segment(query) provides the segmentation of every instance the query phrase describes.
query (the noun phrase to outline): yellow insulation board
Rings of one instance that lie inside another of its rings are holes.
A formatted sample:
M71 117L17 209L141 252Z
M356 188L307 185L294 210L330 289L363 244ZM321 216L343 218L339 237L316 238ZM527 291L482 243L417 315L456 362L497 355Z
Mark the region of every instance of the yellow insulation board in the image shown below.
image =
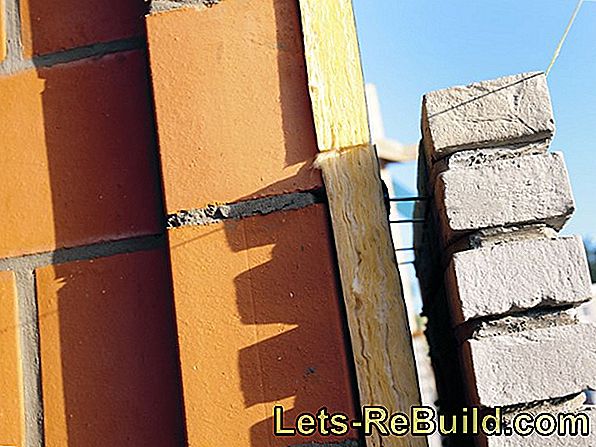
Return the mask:
M0 0L0 63L6 58L7 54L7 42L5 18L5 9L4 0Z
M410 332L390 230L383 201L378 162L374 148L370 143L362 72L352 6L349 0L322 1L318 0L300 0L309 86L320 153L316 165L322 170L329 203L356 370L361 405L383 405L391 412L403 412L409 414L412 406L420 405L420 395ZM366 439L368 447L423 447L428 444L424 437L381 437L377 434Z
M360 56L351 0L300 0L309 86L319 149L321 151L345 148L369 143L370 137L363 77L360 62Z

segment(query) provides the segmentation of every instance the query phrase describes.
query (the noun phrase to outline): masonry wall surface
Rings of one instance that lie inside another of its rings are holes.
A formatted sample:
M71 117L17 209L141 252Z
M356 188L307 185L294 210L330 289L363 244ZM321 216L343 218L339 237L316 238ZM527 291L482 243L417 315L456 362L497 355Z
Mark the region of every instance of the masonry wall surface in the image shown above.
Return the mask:
M163 214L152 105L144 38L144 3L140 1L80 5L70 1L48 2L6 0L1 4L2 46L7 50L0 66L0 176L2 180L0 257L2 318L3 399L0 414L0 445L26 446L105 445L178 445L184 438L177 347L173 315L168 255L163 236Z
M427 219L416 233L417 270L421 283L431 351L439 386L439 405L444 413L457 415L465 405L475 406L486 412L502 409L507 425L520 413L541 408L555 414L567 412L594 416L585 405L585 391L596 387L596 325L579 321L577 307L591 298L590 277L584 249L579 237L557 235L576 207L562 153L547 152L555 129L545 74L528 73L432 92L424 96L422 114L423 136L419 166L419 191L430 198L425 209L418 207L417 214ZM450 436L447 442L454 446L519 445L594 445L594 433L580 439L568 435L564 436L534 437L463 437Z
M288 446L316 441L355 447L358 435L272 438L272 406L283 404L289 418L324 407L354 415L356 406L354 375L326 201L320 175L311 165L317 150L306 79L297 1L225 2L210 8L167 2L151 13L145 0L77 3L73 1L5 0L0 2L0 210L0 341L1 367L0 444L27 447L128 445L175 446L185 445Z
M267 0L256 7L248 2L222 2L211 7L156 8L147 18L149 54L154 93L165 205L169 215L168 244L170 251L188 444L225 443L243 446L283 446L316 442L339 442L357 438L355 431L342 436L273 436L273 406L282 405L290 422L303 412L315 412L322 407L355 415L355 399L350 352L328 214L320 174L312 166L317 149L307 85L298 2L291 0Z

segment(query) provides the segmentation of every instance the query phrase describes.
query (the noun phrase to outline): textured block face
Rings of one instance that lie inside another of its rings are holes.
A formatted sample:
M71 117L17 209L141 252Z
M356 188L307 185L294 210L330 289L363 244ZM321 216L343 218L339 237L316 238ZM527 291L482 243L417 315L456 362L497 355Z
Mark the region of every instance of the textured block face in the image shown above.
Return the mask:
M161 211L158 198L160 193L157 167L154 161L155 153L145 60L142 52L128 52L18 74L0 79L0 173L3 201L0 216L0 257L9 256L159 232ZM23 222L36 222L32 227Z
M274 405L284 405L289 420L306 411L316 411L321 407L353 414L353 398L343 331L326 211L323 204L295 211L278 213L202 227L184 227L169 232L187 428L189 445L281 446L338 440L332 436L325 438L276 437L272 435Z
M228 202L316 188L322 185L319 172L311 166L317 151L312 114L308 93L298 5L294 0L264 0L258 6L246 1L228 1L200 10L190 8L155 14L147 17L148 37L156 110L167 211L171 213L184 209L200 208L210 203ZM180 54L186 55L181 63Z
M444 238L450 240L458 233L500 226L539 222L546 223L559 230L574 211L574 202L564 161L561 153L547 153L500 160L467 168L450 169L438 175L435 190L435 199L441 221Z
M45 439L47 447L116 445L173 447L181 445L183 436L177 358L167 257L163 249L41 268L37 272L37 291L38 295Z
M499 146L505 144L527 143L552 138L555 128L551 104L546 79L543 73L527 73L473 84L463 87L455 87L426 94L423 100L423 133L425 149L430 157L438 159L459 150Z
M511 436L496 436L479 438L478 447L525 447L529 446L536 447L593 447L596 443L596 409L592 406L585 406L585 395L581 394L577 396L554 402L540 403L531 407L513 412L507 412L503 414L503 429L513 428L515 421L522 422L527 414L532 417L537 423L539 430L547 430L542 435L535 431L533 424L527 426L521 425L522 430L532 430L531 434L525 436L515 433ZM566 436L560 436L558 432L559 428L566 432ZM558 424L552 425L553 419ZM584 436L587 430L589 434ZM551 433L554 427L555 432ZM571 429L575 433L570 433Z
M490 437L479 443L479 447L582 447L594 447L596 444L596 411L590 406L576 412L562 411L566 415L572 414L574 417L580 414L584 414L588 416L589 436L557 436L556 433L550 436L543 436L535 432L527 436L516 435L510 436L498 436ZM553 414L558 422L560 413L549 409L548 413ZM548 427L548 422L544 422L546 427Z
M73 0L21 0L22 40L26 56L45 54L102 42L106 42L143 34L143 19L147 6L143 0L87 0L83 3Z
M0 272L0 400L0 445L22 446L24 441L23 404L21 366L19 339L18 305L14 277L11 272Z
M572 324L468 340L463 344L463 353L464 367L470 379L471 392L470 403L489 407L504 406L562 397L581 392L589 387L594 388L596 384L596 324Z
M456 253L449 266L446 279L451 299L452 313L457 324L472 318L501 315L508 312L526 310L540 306L559 306L579 303L591 299L591 284L585 251L580 237L561 237L556 239L537 239L507 243Z

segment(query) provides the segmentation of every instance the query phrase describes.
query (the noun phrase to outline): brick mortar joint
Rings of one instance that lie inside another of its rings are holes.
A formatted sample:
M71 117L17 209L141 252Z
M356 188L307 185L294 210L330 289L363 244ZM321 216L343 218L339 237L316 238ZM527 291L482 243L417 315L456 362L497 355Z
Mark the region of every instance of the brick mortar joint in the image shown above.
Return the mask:
M236 220L259 215L265 215L277 212L295 210L326 202L324 190L320 188L312 191L290 193L226 204L214 204L198 209L182 210L168 215L166 226L168 230L189 226L200 226L209 225L229 220Z
M152 0L150 8L150 14L160 13L164 12L173 11L185 8L192 8L200 10L207 10L221 3L224 0Z
M459 252L489 247L512 242L531 241L539 241L551 239L556 239L558 235L557 231L546 223L541 222L537 222L523 223L487 228L475 231L455 240L445 248L445 252L450 256ZM466 244L468 246L463 246L462 242Z
M43 252L4 258L0 259L0 271L7 271L22 272L33 271L38 268L52 265L56 265L71 262L103 258L112 256L156 249L165 246L165 236L163 232L158 234L106 241L80 246L64 248Z
M141 35L132 37L105 42L99 42L88 45L77 47L42 55L36 55L29 59L25 59L21 57L13 60L8 58L0 64L0 76L13 75L29 70L52 67L56 65L71 63L87 59L99 58L107 55L137 50L138 51L145 51L145 40Z
M580 322L576 307L572 305L565 306L529 308L531 309L511 310L505 314L475 318L462 323L454 328L457 340L461 344L468 340L477 340L524 332L576 324Z
M277 212L295 210L326 202L325 193L323 187L311 191L291 193L221 205L211 205L205 208L174 213L167 216L167 229L196 225L208 225L227 220L235 220L258 215L264 215ZM0 259L0 271L27 271L46 266L84 260L95 259L140 251L146 251L163 246L165 239L165 233L156 234L105 241L84 245L22 255L11 256Z
M25 425L25 447L38 447L44 445L44 418L41 376L38 305L35 274L33 269L15 272L19 315L18 319L19 325L19 334L21 350L23 398Z
M518 412L530 412L538 410L545 407L556 408L558 407L570 409L567 406L575 401L580 400L584 393L578 393L569 395L545 400L535 401L501 407L504 415L506 416L514 414ZM596 407L585 405L585 400L575 409L581 411L596 411Z
M455 238L441 249L440 256L434 267L441 277L448 271L451 262L454 255L479 249L494 247L498 246L502 244L536 241L557 240L560 236L556 229L544 222L533 221L495 227L489 227L473 231L459 236ZM424 252L424 248L418 247L416 249L417 255ZM435 236L439 234L435 227ZM515 308L510 311L515 314Z

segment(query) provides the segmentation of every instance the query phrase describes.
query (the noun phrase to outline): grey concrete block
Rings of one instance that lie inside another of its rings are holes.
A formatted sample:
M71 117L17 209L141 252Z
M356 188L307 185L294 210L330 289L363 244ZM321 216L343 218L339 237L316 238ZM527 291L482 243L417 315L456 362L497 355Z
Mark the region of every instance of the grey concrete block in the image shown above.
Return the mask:
M526 436L515 435L509 436L496 436L490 437L483 443L478 443L479 447L596 447L596 428L592 422L596 416L594 411L586 410L586 414L588 414L592 425L590 432L588 436L542 436L536 433Z
M541 414L548 414L553 416L558 424L564 417L563 424L572 424L580 430L584 429L583 425L585 421L590 433L586 436L561 436L557 433L549 436L543 436L533 431L529 436L524 436L514 433L509 436L500 436L480 437L477 443L478 447L592 447L596 446L596 407L584 406L581 402L586 398L579 396L563 403L555 402L545 402L530 408L518 410L504 415L503 430L513 429L514 420L518 417L528 415L535 419ZM582 419L578 424L566 418L569 416L576 417L581 415Z
M582 323L550 327L520 332L467 340L462 346L462 361L469 385L469 400L471 404L489 407L508 406L557 398L579 393L588 388L596 387L596 324Z
M548 150L549 143L540 142L538 143L532 143L519 146L507 146L495 148L486 148L462 151L454 153L442 159L435 162L425 159L429 166L431 166L430 170L428 184L434 185L439 174L450 169L463 168L469 168L480 165L492 163L502 160L522 157L528 155L545 154Z
M552 108L545 76L543 73L525 73L493 80L431 92L423 97L422 126L424 145L428 156L434 159L439 159L451 153L462 150L540 141L552 138L555 128Z
M591 297L591 281L584 247L581 239L578 235L553 239L546 238L506 243L455 253L446 272L446 282L452 308L452 315L456 324L475 318L502 315L512 311L521 311L543 306L560 306L588 301Z
M433 163L432 168L433 174L431 178L435 178L437 174L449 169L471 167L484 164L506 159L516 158L527 155L532 155L544 153L548 151L549 143L540 142L538 143L532 143L519 146L507 146L492 148L486 148L470 150L466 150L452 154L444 158Z
M444 239L448 242L452 241L457 235L486 228L534 223L545 223L556 229L560 229L571 215L575 207L567 171L562 154L554 152L500 160L465 168L453 168L439 174L435 186L435 202L440 218Z

